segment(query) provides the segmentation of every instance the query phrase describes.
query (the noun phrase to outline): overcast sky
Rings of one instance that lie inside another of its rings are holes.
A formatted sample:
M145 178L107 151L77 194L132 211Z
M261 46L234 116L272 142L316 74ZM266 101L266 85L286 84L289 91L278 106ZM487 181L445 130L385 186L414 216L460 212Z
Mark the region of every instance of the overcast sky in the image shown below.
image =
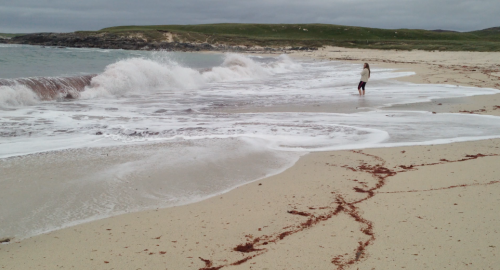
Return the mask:
M9 33L52 32L70 32L80 30L98 30L106 27L124 25L194 24L217 23L320 23L395 29L400 28L423 29L443 29L461 31L468 31L500 26L500 2L496 0L248 0L242 1L234 0L68 0L0 0L0 32Z

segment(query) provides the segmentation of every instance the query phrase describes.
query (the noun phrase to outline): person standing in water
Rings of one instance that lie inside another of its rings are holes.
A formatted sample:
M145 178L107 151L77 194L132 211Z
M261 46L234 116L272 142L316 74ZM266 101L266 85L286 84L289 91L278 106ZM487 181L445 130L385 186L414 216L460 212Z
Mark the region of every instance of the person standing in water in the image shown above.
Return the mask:
M361 73L361 77L360 82L358 85L358 91L360 96L365 95L365 87L367 82L370 77L370 68L368 63L364 63L363 70ZM362 88L362 92L361 90Z

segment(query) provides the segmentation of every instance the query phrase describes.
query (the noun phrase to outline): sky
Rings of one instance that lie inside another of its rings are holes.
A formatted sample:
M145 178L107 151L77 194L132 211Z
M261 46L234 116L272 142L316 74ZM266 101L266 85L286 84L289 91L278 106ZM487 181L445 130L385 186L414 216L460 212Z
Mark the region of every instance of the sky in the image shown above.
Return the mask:
M393 29L405 28L434 30L441 29L460 31L470 31L499 26L500 3L496 0L244 0L116 0L0 0L0 33L67 32L82 30L97 30L107 27L125 25L203 24L212 23L318 23Z

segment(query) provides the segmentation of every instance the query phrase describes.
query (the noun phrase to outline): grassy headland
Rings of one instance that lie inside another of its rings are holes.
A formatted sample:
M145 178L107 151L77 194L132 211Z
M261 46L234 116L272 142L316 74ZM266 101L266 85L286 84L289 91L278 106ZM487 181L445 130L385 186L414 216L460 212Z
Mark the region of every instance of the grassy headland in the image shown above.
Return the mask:
M21 34L7 33L0 33L0 38L10 38L23 35L25 34Z
M141 49L154 50L158 49L179 50L245 50L249 48L262 47L280 50L285 49L303 49L318 48L324 46L335 46L352 48L383 49L442 51L500 51L500 27L468 32L459 32L440 30L396 29L386 29L320 24L240 24L227 23L223 24L183 25L122 26L106 28L96 31L79 31L72 33L38 33L26 35L12 34L0 34L4 38L0 39L0 43L25 44L49 46L74 47L85 47L115 49Z
M500 26L477 31L465 32L419 30L413 29L383 29L321 24L229 24L181 25L122 26L105 28L95 32L78 32L82 34L91 34L106 33L120 35L140 35L149 40L163 40L168 32L174 41L219 44L275 47L290 46L298 46L319 47L325 45L330 45L355 48L390 49L413 50L411 49L453 51L500 51Z

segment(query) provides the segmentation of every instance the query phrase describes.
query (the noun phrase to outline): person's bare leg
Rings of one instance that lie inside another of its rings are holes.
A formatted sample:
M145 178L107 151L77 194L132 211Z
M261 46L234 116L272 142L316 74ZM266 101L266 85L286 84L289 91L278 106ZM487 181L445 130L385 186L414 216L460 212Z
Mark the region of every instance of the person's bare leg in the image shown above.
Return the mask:
M361 90L358 88L359 95L361 96L362 94Z
M365 90L363 90L362 93L363 97L365 94Z

